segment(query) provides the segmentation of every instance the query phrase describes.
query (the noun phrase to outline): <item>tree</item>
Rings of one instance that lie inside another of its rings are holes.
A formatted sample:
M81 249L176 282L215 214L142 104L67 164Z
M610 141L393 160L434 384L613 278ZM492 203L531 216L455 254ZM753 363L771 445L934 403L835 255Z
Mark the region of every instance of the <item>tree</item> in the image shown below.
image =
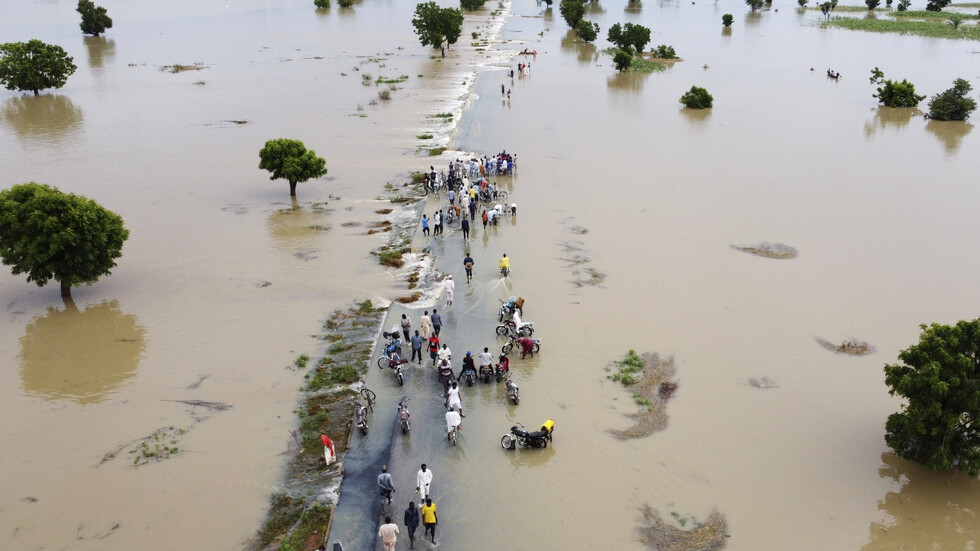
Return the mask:
M908 400L901 412L891 414L887 419L885 441L898 456L921 463L932 471L955 467L976 478L980 473L980 395L980 319L971 321L960 321L954 326L936 324L922 325L919 343L897 354L902 364L888 364L884 366L886 384L890 394L904 397Z
M462 32L463 15L460 9L452 8L441 8L433 1L417 4L412 23L422 45L435 47L441 50L442 57L445 57L446 44L455 44Z
M911 0L899 0L897 8L898 11L907 11L911 4Z
M584 0L561 0L559 6L559 12L570 28L575 29L579 22L583 20L585 12L585 4Z
M353 7L354 3L355 3L354 0L337 0L340 7L343 8L349 8Z
M672 46L663 45L659 45L651 50L652 56L658 59L677 59L678 55L677 57L675 50Z
M965 19L963 15L955 13L952 13L948 19L949 24L953 26L954 29L958 29L958 28L962 23Z
M76 70L73 60L60 46L47 44L35 39L25 42L0 44L0 81L10 90L33 91L35 96L39 95L39 91L48 88L61 88L67 82L67 78Z
M627 47L626 49L617 49L613 59L616 69L620 72L625 72L631 66L633 58L633 52L631 48Z
M483 7L485 3L485 0L460 0L460 4L462 9L469 11L474 11L479 9Z
M976 108L978 103L973 99L966 96L972 90L972 86L965 79L957 78L954 82L953 87L932 97L929 102L929 109L928 118L945 121L954 120L965 120Z
M699 109L711 108L713 103L713 97L708 93L706 89L692 85L692 88L681 96L680 101L682 103L688 108Z
M926 10L929 11L939 12L940 11L947 6L948 6L951 0L929 0L926 6Z
M52 279L60 283L62 297L71 297L71 287L83 284L90 285L115 267L123 244L130 234L123 224L123 219L90 199L72 194L66 194L53 187L32 182L13 187L0 193L0 260L11 267L13 275L27 273L27 280L42 286Z
M621 49L633 48L637 52L641 52L650 40L650 29L641 25L635 25L631 23L627 23L622 26L618 23L611 26L607 32L607 40Z
M801 8L805 8L809 0L797 0L798 3Z
M583 41L587 43L591 43L595 41L598 35L600 29L597 23L590 22L583 19L578 24L575 29L576 35Z
M914 85L904 80L900 83L890 80L886 80L882 71L876 66L871 72L871 76L869 79L872 84L879 84L873 97L876 97L882 105L889 107L914 107L925 98L925 96L916 95Z
M274 139L266 142L264 147L259 151L260 159L259 168L272 172L269 180L286 179L290 185L290 196L296 196L296 184L314 178L319 178L327 173L324 159L316 156L314 151L306 149L304 144L300 140L284 139Z
M724 14L722 18L723 26L726 27L730 27L734 20L733 15L731 14Z
M314 0L314 4L316 8L329 8L330 6L330 0Z
M764 3L764 0L745 0L745 3L750 7L751 11L755 11L762 7Z
M79 0L77 6L76 11L81 14L81 20L80 27L83 33L89 35L98 36L106 31L107 29L112 27L112 20L107 14L106 8L97 6L90 0Z
M872 11L879 6L880 2L880 0L865 0L865 3L868 8L869 11Z

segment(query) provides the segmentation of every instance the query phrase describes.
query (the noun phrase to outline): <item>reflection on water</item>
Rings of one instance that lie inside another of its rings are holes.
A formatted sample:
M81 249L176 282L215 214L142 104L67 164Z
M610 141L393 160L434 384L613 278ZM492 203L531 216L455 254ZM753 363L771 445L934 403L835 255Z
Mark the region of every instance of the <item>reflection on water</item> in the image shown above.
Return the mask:
M699 109L681 108L680 111L691 124L690 127L693 130L703 130L707 125L707 121L711 113L711 109Z
M624 12L630 14L639 14L642 10L642 2L639 0L629 0L626 4L624 8Z
M722 36L729 37L733 36L732 35L732 30L730 26L723 26L722 29Z
M948 156L952 156L956 154L963 138L972 130L972 125L964 121L940 121L930 120L926 125L926 129L934 134L941 142Z
M593 15L605 13L605 9L598 0L593 2L587 2L586 5L585 13Z
M879 470L880 476L902 484L898 492L888 492L878 503L878 509L886 515L882 522L871 522L869 542L863 547L862 551L873 551L899 549L974 549L980 534L980 481L970 478L960 471L931 472L917 464L903 460L891 453L883 453L881 457L884 464Z
M593 63L598 60L599 54L598 48L593 44L587 43L580 40L577 36L574 30L568 30L560 42L561 50L567 52L575 52L577 60L581 63Z
M864 133L867 138L872 137L879 129L883 129L889 126L899 128L906 126L914 116L919 117L922 113L918 108L900 108L880 106L874 110L874 116L870 121L866 121L864 125Z
M762 17L762 13L758 11L751 11L746 14L745 18L745 22L746 26L757 26L761 21Z
M83 112L74 106L67 95L35 95L8 98L0 108L0 120L10 127L22 138L28 141L47 142L57 142L71 138L77 133L83 120Z
M111 63L115 55L115 41L104 36L95 37L87 36L83 39L87 49L90 67L94 69L100 68L107 62Z
M25 335L21 340L22 350L18 357L23 388L28 394L51 400L68 399L84 404L100 402L135 374L145 348L145 328L139 324L135 315L125 314L120 311L117 301L105 302L89 306L80 312L69 299L64 310L49 307L45 315L39 316L27 325Z
M325 225L326 209L318 206L306 208L301 207L294 196L290 207L277 209L270 214L267 220L267 226L274 241L274 245L277 250L289 253L303 260L310 260L316 257L318 242L317 237L329 228Z
M637 92L642 90L646 80L649 77L650 73L635 72L629 71L627 72L617 72L607 78L607 85L609 89Z

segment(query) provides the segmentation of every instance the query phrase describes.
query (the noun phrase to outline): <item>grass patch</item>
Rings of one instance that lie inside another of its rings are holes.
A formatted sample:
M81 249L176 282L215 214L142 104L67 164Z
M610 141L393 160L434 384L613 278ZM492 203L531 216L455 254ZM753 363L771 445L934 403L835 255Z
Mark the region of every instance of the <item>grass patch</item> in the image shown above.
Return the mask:
M918 11L896 11L890 14L894 17L901 18L924 19L938 19L945 22L954 14L959 16L964 20L975 20L980 19L980 16L976 15L971 15L966 13L952 12L937 12L922 10Z
M283 493L276 493L270 497L270 509L265 524L259 532L259 542L261 548L265 548L287 531L298 522L305 508L305 499L292 497Z
M821 23L821 28L834 27L861 31L872 32L906 34L936 38L976 40L980 40L980 27L973 25L955 28L944 21L925 21L881 19L863 19L843 17L835 17Z
M617 372L608 377L614 381L620 382L627 386L635 384L638 379L638 374L643 370L644 364L643 358L639 356L636 351L631 349L623 360L619 360L613 363L617 368Z
M395 84L404 82L409 79L409 75L402 75L396 78L385 78L380 76L375 80L375 84Z
M175 74L187 71L193 71L202 70L207 67L202 63L196 63L192 65L188 65L178 64L161 66L160 70L162 71L169 72Z
M304 390L308 392L314 392L337 385L342 385L351 384L360 380L360 372L354 365L348 364L337 365L327 364L315 368L314 370L307 374L307 383Z
M424 134L420 134L416 136L418 138L416 139L425 140L433 139L434 135L426 133ZM423 180L424 179L424 175L422 175Z
M454 118L453 117L452 113L440 113L429 116L432 118L437 118L442 119L446 121L450 121Z
M294 360L294 366L298 368L305 368L310 357L306 354L302 354Z
M389 214L393 212L393 209L387 208L383 209L379 209L375 211L378 214L385 215Z
M406 304L415 302L421 297L422 293L420 292L413 292L412 295L400 297L394 300L400 303Z
M667 403L678 387L677 383L670 380L674 374L673 357L662 361L656 353L638 354L631 349L623 359L613 362L616 372L608 377L631 388L633 401L640 407L640 411L625 415L634 421L634 425L624 430L608 429L611 433L622 439L643 437L666 428L668 421L666 410Z
M717 510L713 510L704 522L699 522L693 517L684 516L672 511L671 515L682 528L678 528L665 522L657 511L648 505L644 505L641 509L643 521L639 530L641 541L650 549L668 549L676 551L716 551L725 547L727 535L727 523L724 517ZM682 529L689 521L694 526L689 530Z
M662 72L666 70L666 64L660 61L645 59L635 56L630 65L629 70L631 72L649 73L656 72Z
M326 533L319 532L325 529L332 514L332 508L315 502L311 507L303 511L300 515L297 523L289 533L287 537L279 544L278 549L282 551L289 551L311 549L323 542Z
M445 152L446 148L444 147L435 147L437 148L432 148L428 150L428 156L438 156Z

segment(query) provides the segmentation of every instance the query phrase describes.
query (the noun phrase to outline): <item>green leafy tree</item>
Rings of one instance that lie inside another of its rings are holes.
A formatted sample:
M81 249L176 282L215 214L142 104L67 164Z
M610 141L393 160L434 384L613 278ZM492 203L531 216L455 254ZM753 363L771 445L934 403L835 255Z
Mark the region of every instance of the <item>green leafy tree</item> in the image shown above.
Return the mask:
M628 70L632 63L634 54L631 48L627 47L626 49L617 49L617 50L613 57L614 65L619 72L624 72Z
M865 3L868 8L869 11L872 11L879 6L880 2L880 0L865 0Z
M124 227L122 218L90 199L72 194L66 194L53 187L31 182L13 187L0 193L0 260L11 267L13 275L27 273L27 279L42 287L52 279L60 283L62 297L70 297L72 287L84 284L90 285L114 268L129 233Z
M675 50L672 46L660 45L655 48L651 50L652 56L659 59L676 59L677 57Z
M33 91L34 95L39 95L39 91L48 88L61 88L66 83L68 78L76 69L72 59L60 46L47 44L39 40L33 39L27 42L9 43L0 44L0 80L8 90Z
M801 8L805 8L809 1L810 0L797 0L798 3Z
M963 15L954 13L949 16L947 21L954 29L958 29L959 27L965 19Z
M448 45L455 44L462 32L463 15L460 9L452 8L441 8L433 1L417 4L412 23L422 45L441 49L442 57L445 57L445 51Z
M631 48L638 52L642 52L643 48L650 42L650 29L641 25L635 25L631 23L627 23L622 26L618 23L611 26L607 32L607 40L623 50Z
M762 7L764 3L764 0L745 0L745 3L749 6L751 11L755 11Z
M81 14L81 20L80 27L83 33L89 35L98 36L106 31L107 29L112 27L112 19L108 16L106 8L97 6L90 0L79 0L76 9L77 12Z
M343 8L350 8L354 6L355 0L337 0L339 6Z
M289 182L291 196L296 196L296 184L314 178L318 178L326 174L325 160L317 156L314 151L306 149L304 144L300 140L284 139L274 139L266 142L264 147L259 151L260 159L259 168L272 172L269 180L284 179Z
M729 27L733 24L734 18L732 14L724 14L722 18L723 26L725 27Z
M711 108L713 104L713 98L706 89L692 85L692 88L681 96L680 101L685 107L695 109L702 109Z
M583 41L587 43L592 43L597 39L600 28L597 23L587 21L583 19L578 24L575 29L576 35Z
M316 8L329 8L330 6L330 0L314 0L314 4Z
M872 95L879 100L882 105L889 107L914 107L926 97L923 95L916 95L914 85L904 80L900 82L884 79L884 73L876 66L871 72L870 83L879 85L876 89L877 93Z
M583 20L585 12L585 4L584 0L561 0L559 4L559 12L570 28L575 29L579 22Z
M899 0L897 7L898 12L899 11L907 11L908 9L911 5L911 0Z
M965 120L976 108L978 103L973 99L966 96L973 89L967 80L956 78L953 87L932 97L929 102L929 118L942 121L957 120Z
M485 0L460 0L461 8L467 11L474 11L479 9L483 7L485 3Z
M951 0L929 0L926 6L926 10L929 11L939 12L940 11L947 6L948 6Z
M976 478L980 472L980 363L980 320L958 322L955 326L935 324L921 326L920 342L897 354L901 364L888 364L884 366L886 384L890 394L904 397L907 401L902 410L889 416L886 423L885 442L898 456L921 463L929 469L938 470L955 467Z

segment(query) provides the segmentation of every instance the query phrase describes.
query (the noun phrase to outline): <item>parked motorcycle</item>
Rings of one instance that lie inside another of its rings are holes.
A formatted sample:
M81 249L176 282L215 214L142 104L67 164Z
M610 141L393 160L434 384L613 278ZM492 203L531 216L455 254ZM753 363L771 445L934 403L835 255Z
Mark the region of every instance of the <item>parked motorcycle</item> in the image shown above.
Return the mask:
M495 376L494 372L494 368L488 365L480 366L479 372L479 376L480 380L484 383L490 383Z
M524 303L523 297L519 297L511 296L506 302L501 300L501 305L497 321L502 322L506 319L510 319L516 311L520 311L521 316L523 312L522 308Z
M525 448L547 448L548 442L552 441L552 435L555 423L553 419L549 419L542 424L540 431L529 432L520 424L516 424L511 428L509 433L504 434L501 440L501 447L508 450L514 450L518 444Z
M508 398L516 405L520 404L519 403L519 391L518 387L509 377L506 381L506 385L508 394Z
M355 416L355 425L361 431L362 435L366 435L368 430L368 424L366 418L366 409L360 402L356 401L354 403L355 408L354 412Z
M534 331L533 322L523 322L519 324L512 320L508 320L497 326L495 330L498 336L510 336L514 335L519 336L531 336Z
M495 381L498 383L505 379L505 378L509 378L509 360L507 360L505 356L501 355L501 363L495 364L494 369L494 373Z
M384 354L389 355L395 353L401 354L401 345L400 334L396 331L391 332L383 332L382 335L388 340L384 349Z
M410 430L410 414L407 405L408 397L402 397L398 406L398 420L401 431L403 435L408 433Z
M517 340L521 337L517 335L511 335L509 342L503 345L501 350L503 354L509 354L516 346L519 351L521 349ZM534 354L539 354L541 339L529 337L533 344L532 350Z

